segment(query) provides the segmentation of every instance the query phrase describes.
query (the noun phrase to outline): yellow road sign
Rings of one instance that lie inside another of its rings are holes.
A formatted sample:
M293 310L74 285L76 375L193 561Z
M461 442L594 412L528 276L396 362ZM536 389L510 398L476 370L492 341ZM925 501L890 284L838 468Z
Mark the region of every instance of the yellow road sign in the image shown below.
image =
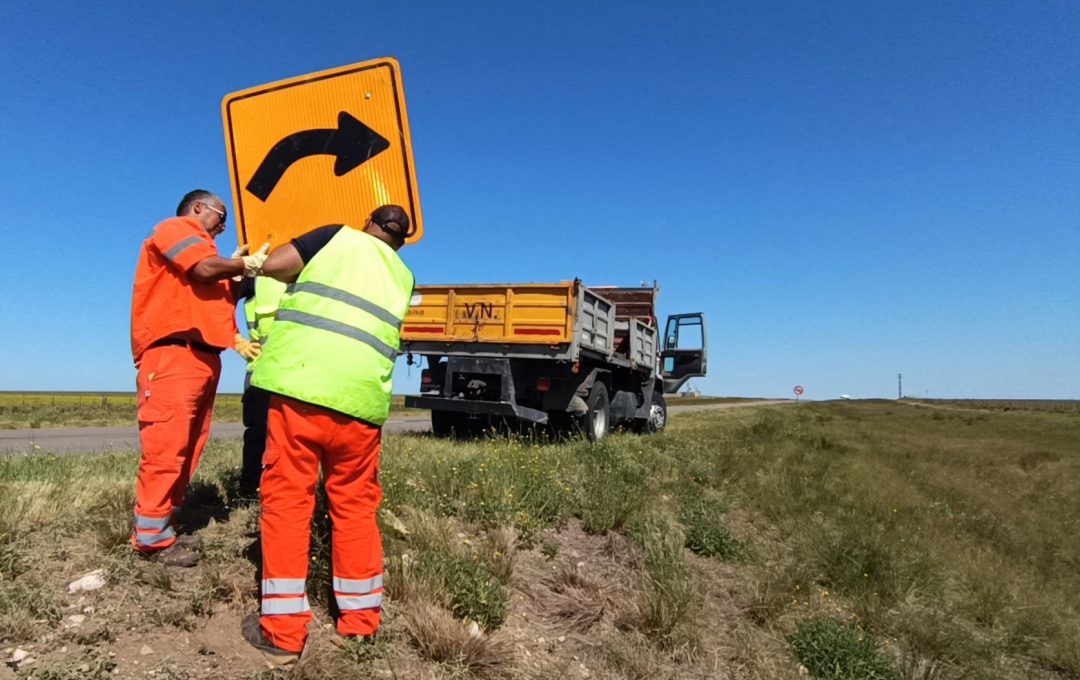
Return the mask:
M399 204L409 213L414 231L406 241L413 244L422 238L423 226L399 63L394 58L382 58L285 80L229 94L223 99L222 110L234 202L234 213L241 244L248 243L253 250L267 240L275 247L318 226L343 223L360 228L375 207L386 204Z

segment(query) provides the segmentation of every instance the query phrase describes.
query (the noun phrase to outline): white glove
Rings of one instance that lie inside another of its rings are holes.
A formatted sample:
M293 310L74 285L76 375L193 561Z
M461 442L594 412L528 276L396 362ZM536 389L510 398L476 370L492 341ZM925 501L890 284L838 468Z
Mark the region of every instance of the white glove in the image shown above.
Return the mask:
M229 258L236 259L242 257L248 253L248 244L244 244L236 249ZM233 281L239 283L243 280L243 275L237 275L229 278Z
M269 243L264 243L260 249L254 254L242 256L244 264L244 277L254 277L262 274L262 267L268 257Z

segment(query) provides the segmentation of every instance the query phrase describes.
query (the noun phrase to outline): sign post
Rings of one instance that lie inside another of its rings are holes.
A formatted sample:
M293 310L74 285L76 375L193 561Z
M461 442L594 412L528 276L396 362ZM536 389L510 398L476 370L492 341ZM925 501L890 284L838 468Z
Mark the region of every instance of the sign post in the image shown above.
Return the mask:
M804 388L800 385L796 385L793 391L795 395L797 402L801 396L802 396L804 392Z
M346 224L361 229L372 211L383 204L398 204L409 214L413 231L405 242L412 244L422 239L423 225L399 62L387 57L284 80L230 94L223 99L222 110L239 242L249 244L253 250L267 240L274 247L325 224Z

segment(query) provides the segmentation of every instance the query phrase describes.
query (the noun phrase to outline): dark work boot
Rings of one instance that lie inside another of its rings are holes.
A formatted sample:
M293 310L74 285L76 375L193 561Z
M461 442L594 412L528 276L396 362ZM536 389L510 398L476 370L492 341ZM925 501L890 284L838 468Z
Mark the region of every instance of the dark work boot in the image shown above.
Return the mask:
M242 636L250 645L262 652L269 662L276 666L282 666L294 663L299 660L301 654L276 647L265 636L260 625L260 618L258 614L250 614L243 619L241 628Z
M199 556L192 550L178 543L174 544L164 549L150 553L142 553L148 558L158 562L166 566L171 566L187 568L193 567L197 565L199 561Z

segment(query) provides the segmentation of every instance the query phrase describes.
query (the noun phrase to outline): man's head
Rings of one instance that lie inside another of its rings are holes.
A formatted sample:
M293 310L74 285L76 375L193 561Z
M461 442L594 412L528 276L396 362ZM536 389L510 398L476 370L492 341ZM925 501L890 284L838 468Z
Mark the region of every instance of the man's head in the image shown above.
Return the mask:
M388 204L380 207L373 211L365 226L364 231L381 239L396 250L401 248L410 232L410 219L403 207L396 205Z
M205 190L194 190L185 195L178 206L176 212L177 216L190 216L197 220L211 236L215 237L224 231L227 215L223 202L217 195Z

